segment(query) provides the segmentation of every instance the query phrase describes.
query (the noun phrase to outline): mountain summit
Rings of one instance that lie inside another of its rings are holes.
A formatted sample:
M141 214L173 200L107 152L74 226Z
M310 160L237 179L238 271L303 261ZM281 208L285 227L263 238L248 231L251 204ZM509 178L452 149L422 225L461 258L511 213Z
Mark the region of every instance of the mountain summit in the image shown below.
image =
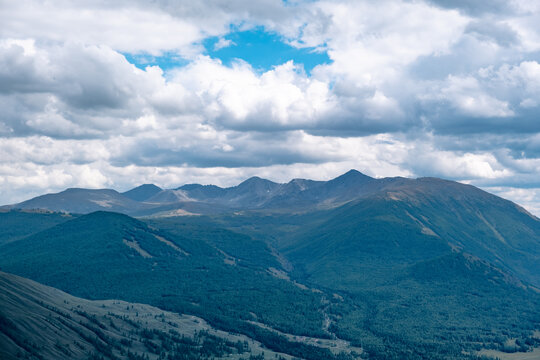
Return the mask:
M138 201L144 201L162 191L163 189L153 184L144 184L123 193L121 194L133 200Z

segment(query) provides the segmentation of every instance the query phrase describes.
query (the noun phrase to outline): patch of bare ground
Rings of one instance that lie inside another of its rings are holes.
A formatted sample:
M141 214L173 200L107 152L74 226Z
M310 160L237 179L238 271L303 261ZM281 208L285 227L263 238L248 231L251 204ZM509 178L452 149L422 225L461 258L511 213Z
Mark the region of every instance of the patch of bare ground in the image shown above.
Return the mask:
M184 250L177 246L177 245L161 236L157 235L154 234L154 237L158 240L177 251L178 252L185 256L189 256L190 254Z
M295 335L282 332L262 323L254 321L248 321L252 324L256 325L260 327L274 332L287 338L287 340L295 342L299 342L317 347L329 349L332 353L337 354L344 352L350 354L355 353L359 355L364 351L361 348L352 346L348 341L340 339L326 339L303 336Z
M149 254L146 250L142 249L139 244L136 240L132 240L132 241L125 239L123 239L123 243L130 248L134 250L140 255L145 258L152 258L153 256Z

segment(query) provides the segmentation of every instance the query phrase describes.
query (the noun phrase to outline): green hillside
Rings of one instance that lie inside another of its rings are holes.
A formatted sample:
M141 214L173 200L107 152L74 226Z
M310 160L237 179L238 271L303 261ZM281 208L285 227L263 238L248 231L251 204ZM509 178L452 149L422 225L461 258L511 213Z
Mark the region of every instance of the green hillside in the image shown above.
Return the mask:
M73 215L59 213L28 211L8 211L0 211L0 245L6 242L13 241L20 239L53 226L67 221L72 219Z
M195 238L187 231L180 235L150 227L141 221L116 213L97 212L77 218L21 240L1 246L1 269L56 287L73 295L91 299L117 299L154 305L166 310L200 316L222 329L244 333L277 351L284 351L296 356L313 353L314 358L332 358L330 351L302 345L292 345L274 333L250 322L262 323L285 333L321 337L329 337L323 329L322 295L271 274L267 265L279 266L269 255L259 263L256 259L244 260L249 254L234 242L246 243L246 236L234 234L227 230L197 229ZM263 244L253 247L255 253L265 248Z

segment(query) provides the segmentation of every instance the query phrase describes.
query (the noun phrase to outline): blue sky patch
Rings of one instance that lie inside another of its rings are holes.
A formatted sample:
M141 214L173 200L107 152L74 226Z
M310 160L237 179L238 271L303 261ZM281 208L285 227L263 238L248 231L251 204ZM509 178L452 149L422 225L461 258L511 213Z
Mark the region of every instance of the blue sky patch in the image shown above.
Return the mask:
M187 65L189 61L181 57L174 53L166 53L160 56L154 56L147 54L136 54L122 53L128 62L143 70L148 66L159 66L164 72L170 69Z
M265 31L262 27L246 31L235 31L222 38L212 37L205 39L202 43L208 55L221 60L228 67L235 59L241 59L251 65L255 70L260 72L270 70L274 66L280 65L290 60L297 64L303 64L305 71L309 74L316 65L332 63L326 52L318 52L313 48L296 48L285 43L278 34ZM123 53L127 61L139 68L144 70L147 66L158 66L164 71L187 65L190 61L172 52L157 56L146 54L137 54Z
M290 60L298 64L303 64L306 72L309 73L317 65L330 63L331 61L326 52L317 52L312 48L296 48L285 43L279 35L274 33L264 31L263 27L259 27L253 30L232 32L222 39L232 42L226 47L215 46L220 43L220 38L216 37L209 38L204 41L203 45L211 57L220 59L224 64L229 65L236 59L241 59L250 64L255 69L261 71L270 70L273 66L280 65Z

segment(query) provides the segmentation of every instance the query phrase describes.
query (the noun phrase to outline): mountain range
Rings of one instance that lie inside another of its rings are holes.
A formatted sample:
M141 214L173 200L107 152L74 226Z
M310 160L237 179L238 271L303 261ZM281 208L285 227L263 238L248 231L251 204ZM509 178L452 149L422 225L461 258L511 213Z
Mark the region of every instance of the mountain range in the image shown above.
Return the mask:
M165 190L149 183L123 193L112 190L69 189L61 193L44 195L18 204L4 207L0 214L0 269L93 301L111 299L145 304L173 313L201 317L213 330L239 334L280 356L310 359L475 359L479 357L538 354L540 322L540 220L516 204L469 185L435 178L373 178L352 170L330 181L295 179L282 185L255 176L232 188L193 184ZM152 353L138 347L141 356ZM123 351L135 351L136 346Z
M130 215L140 216L156 214L164 215L176 214L179 209L189 213L202 214L224 213L234 210L310 210L314 208L325 208L338 206L352 200L408 184L412 186L415 181L422 181L402 178L394 178L376 179L365 175L355 170L350 171L330 181L317 181L302 179L294 179L287 183L281 184L257 177L252 177L233 187L223 188L213 185L187 184L174 189L164 189L152 184L146 184L122 193L109 189L90 189L70 188L59 193L43 195L17 204L3 206L4 209L47 209L52 211L84 214L99 210L120 212Z

